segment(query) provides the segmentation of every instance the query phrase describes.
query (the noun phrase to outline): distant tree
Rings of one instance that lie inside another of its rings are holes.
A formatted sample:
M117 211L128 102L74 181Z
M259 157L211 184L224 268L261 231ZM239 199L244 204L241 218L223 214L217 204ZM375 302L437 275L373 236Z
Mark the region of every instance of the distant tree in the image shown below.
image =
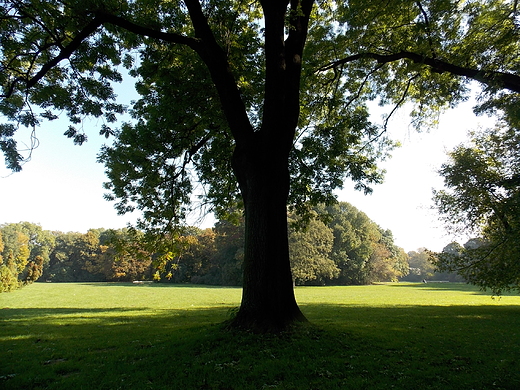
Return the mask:
M49 267L46 273L46 278L48 281L63 282L70 282L75 281L72 275L74 271L75 265L72 260L71 254L73 251L73 244L74 240L80 233L66 233L56 232L56 245L50 255Z
M388 230L384 230L380 229L381 237L378 242L373 242L373 251L369 260L370 274L368 282L394 282L408 274L409 270L408 256L403 249L398 247L394 244L392 231Z
M320 220L312 218L304 228L296 229L297 228L290 229L289 238L291 269L295 284L323 284L327 281L334 279L339 275L339 269L335 263L330 257L332 251L334 238L332 231ZM296 222L293 217L288 220L289 224Z
M331 257L341 271L336 282L340 284L350 285L351 284L365 284L370 282L370 259L373 253L374 248L373 244L381 239L381 234L377 225L369 219L367 215L348 203L344 202L340 202L318 212L323 215L328 214L330 219L327 225L332 229L334 237L334 242Z
M30 250L30 254L27 267L32 269L31 270L27 269L23 272L31 273L31 278L37 277L35 276L43 277L44 269L48 268L50 258L50 254L55 245L55 236L49 231L45 230L44 231L40 225L27 222L21 222L17 225L20 230L29 237L28 246ZM26 276L23 277L25 280Z
M150 242L143 239L144 233L134 229L125 229L116 230L110 229L90 229L87 234L83 235L75 233L76 237L65 252L69 253L69 260L74 261L62 265L68 266L75 264L80 271L75 277L85 281L92 280L121 281L152 280L152 262L154 253L149 251Z
M211 265L211 261L217 253L216 240L217 234L214 228L208 228L199 233L197 237L198 244L194 249L192 254L193 258L197 260L196 265L193 269L194 276L191 277L191 282L196 273L197 276L203 275L207 273Z
M111 264L111 268L107 276L107 280L118 281L152 280L153 268L152 264L153 258L153 252L144 241L144 233L138 230L125 228L117 230L110 229L104 232L100 237L100 243L108 247L107 252L108 260Z
M215 235L215 246L216 252L212 260L212 265L209 274L210 278L207 282L225 285L234 285L239 286L243 284L243 267L245 243L245 229L243 216L235 220L239 224L232 223L226 220L221 220L216 223L214 229Z
M24 270L30 256L29 241L29 236L21 230L18 224L8 224L0 226L4 243L4 249L2 254L4 258L10 258L14 268L15 275L19 274Z
M202 279L210 270L212 260L216 254L216 247L215 243L216 235L212 228L203 230L197 229L188 241L189 245L183 253L178 256L170 263L166 277L171 281L177 283L185 283L187 282L200 283Z
M366 281L367 285L369 283L385 281L396 281L397 279L393 265L393 261L391 254L389 250L386 246L381 243L374 243L372 249L372 253L369 260L369 266L370 270L367 277Z
M435 257L436 266L442 271L457 272L470 282L485 288L489 288L496 294L512 289L520 290L520 202L520 133L517 128L500 127L473 133L470 144L459 146L449 153L450 160L442 166L440 173L443 177L446 190L434 192L434 200L448 227L477 235L480 239L469 242L463 247L454 252L442 252Z
M28 245L30 252L29 260L34 261L38 256L42 257L44 266L49 263L49 256L55 244L55 237L50 231L44 230L40 225L27 222L20 222L17 226L20 230L29 237Z
M4 257L11 253L12 263L17 265L12 268L12 271L22 286L37 280L42 276L44 269L48 267L49 259L49 254L52 250L54 246L54 237L51 232L43 230L41 226L27 222L20 222L1 225L0 229L7 238L6 242L7 246L4 247Z
M44 265L44 258L38 255L34 259L29 261L22 275L22 284L28 284L37 281L43 273Z
M216 235L213 230L209 228L204 230L199 229L195 227L186 227L182 235L175 237L177 248L174 254L172 251L169 256L165 257L163 262L160 267L159 271L161 278L161 282L182 283L205 283L206 276L210 271L212 264L212 260L216 253L215 240Z
M402 277L407 275L409 271L409 265L408 256L404 249L395 245L392 231L388 229L382 231L382 241L389 250L394 261L393 268L395 271L397 277Z
M99 267L95 267L93 264L100 252L99 239L95 233L90 231L85 234L73 232L63 233L56 233L56 245L50 256L50 260L48 274L48 280L58 282L98 281L105 281L105 278L100 271Z
M30 254L29 243L29 236L24 233L18 224L5 224L0 226L0 230L2 234L3 244L3 250L0 254L4 260L5 264L2 270L2 282L4 291L8 291L23 286L22 275L29 261Z
M455 271L451 270L445 270L441 271L442 267L439 266L438 261L439 261L438 254L433 252L429 252L430 262L434 265L435 269L435 273L432 279L454 282L467 282L466 278L462 275ZM453 242L445 246L441 252L442 256L460 256L464 251L466 246L470 247L474 247L475 243L481 240L470 239L463 247L458 242Z
M18 280L18 276L15 272L14 261L12 253L10 253L7 258L3 260L3 262L0 266L0 292L8 292L18 288L21 286Z
M13 266L14 262L12 259L12 253L8 253L8 258L3 257L4 250L4 246L3 242L1 228L0 230L0 292L8 292L13 290L19 287L19 284L17 274L14 273L14 268Z
M420 248L415 251L408 252L409 274L402 280L413 281L421 281L424 279L429 279L433 277L435 273L435 268L431 261L430 255L428 251L424 248Z
M109 281L113 280L113 267L115 259L115 252L106 245L101 245L98 240L97 247L91 248L90 254L82 253L83 258L82 261L83 262L82 269L93 275L99 275L99 279ZM90 231L96 237L98 232Z

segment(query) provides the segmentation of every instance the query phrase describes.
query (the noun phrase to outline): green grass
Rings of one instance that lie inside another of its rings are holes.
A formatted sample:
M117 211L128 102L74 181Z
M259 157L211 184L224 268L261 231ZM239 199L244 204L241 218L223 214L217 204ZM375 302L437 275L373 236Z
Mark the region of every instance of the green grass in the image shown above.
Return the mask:
M509 295L496 300L470 286L459 284L393 284L352 287L300 287L296 289L298 301L312 325L279 336L236 333L223 330L220 325L240 302L241 289L190 286L144 285L98 283L94 284L34 284L12 293L0 294L0 389L379 389L520 389L520 296Z

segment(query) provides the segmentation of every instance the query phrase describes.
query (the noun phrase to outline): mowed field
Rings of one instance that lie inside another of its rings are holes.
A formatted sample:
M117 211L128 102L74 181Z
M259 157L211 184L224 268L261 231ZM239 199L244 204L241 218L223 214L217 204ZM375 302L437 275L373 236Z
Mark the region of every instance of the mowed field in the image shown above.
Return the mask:
M296 287L296 298L311 324L280 335L259 335L225 330L222 326L240 303L241 289L159 284L112 284L108 283L52 284L36 283L16 292L0 294L0 389L390 389L520 389L520 295L508 295L495 299L471 286L450 283L407 284L337 287Z

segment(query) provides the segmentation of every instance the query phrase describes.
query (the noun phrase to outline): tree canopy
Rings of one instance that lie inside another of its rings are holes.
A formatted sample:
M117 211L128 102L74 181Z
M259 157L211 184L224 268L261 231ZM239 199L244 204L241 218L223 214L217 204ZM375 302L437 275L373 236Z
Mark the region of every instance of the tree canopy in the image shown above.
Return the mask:
M0 109L6 121L1 128L1 144L8 166L17 171L24 158L16 148L15 131L20 125L32 127L66 112L71 123L65 134L79 144L88 139L81 126L87 115L102 118L101 134L118 134L114 147L104 149L100 159L106 163L110 182L106 186L112 190L122 212L137 206L145 212L145 220L163 222L182 216L182 207L189 207L194 178L205 185L204 196L223 212L228 201L240 198L229 160L238 134L229 123L240 122L241 132L260 130L265 118L267 54L263 47L268 28L263 18L271 15L267 3L195 1L20 1L2 1L2 80L2 100ZM509 120L516 122L514 109L520 86L518 75L518 25L516 1L412 1L286 2L279 10L284 15L285 50L294 50L292 61L304 56L298 123L291 154L292 198L296 207L302 198L328 199L348 175L364 190L382 178L375 164L388 142L381 137L385 127L370 123L365 101L375 99L398 106L409 99L417 103L413 116L418 127L434 110L455 104L466 97L468 80L477 80L485 86L480 111L502 109ZM117 130L111 125L124 109L113 92L113 83L122 81L123 66L137 79L136 89L142 97L131 108L135 121ZM132 161L131 166L119 162Z
M6 120L0 127L0 145L9 168L18 171L23 160L14 138L18 126L36 127L42 120L51 120L64 112L72 123L64 133L78 144L87 140L81 124L88 115L101 119L100 134L116 136L113 146L104 148L99 158L107 167L109 198L117 200L120 213L137 208L143 212L142 223L152 229L175 225L182 219L192 200L190 193L199 185L197 193L219 216L240 203L245 208L244 296L236 323L248 327L281 327L303 317L295 302L291 284L286 218L287 205L302 215L318 203L334 201L333 191L350 178L358 189L370 192L370 185L383 179L376 161L385 157L394 144L385 137L387 119L405 102L415 102L411 120L419 129L428 124L440 109L454 106L468 96L470 80L483 85L478 112L496 112L513 127L518 125L519 62L517 1L495 0L478 1L326 0L261 0L253 3L240 0L195 0L173 1L149 0L6 0L1 3L0 111ZM124 109L115 96L112 83L121 81L124 68L135 78L140 98L129 108L134 120L115 130L113 123ZM373 99L391 107L381 123L372 123L367 103Z

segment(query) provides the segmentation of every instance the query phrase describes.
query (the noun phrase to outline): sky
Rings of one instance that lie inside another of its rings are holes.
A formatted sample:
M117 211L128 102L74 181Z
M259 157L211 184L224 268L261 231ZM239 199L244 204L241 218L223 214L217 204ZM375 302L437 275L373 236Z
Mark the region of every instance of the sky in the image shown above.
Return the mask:
M448 161L447 153L457 146L468 141L468 132L483 127L491 127L494 123L494 119L484 116L475 116L472 110L474 102L470 101L440 115L438 126L426 132L419 133L411 128L409 116L404 112L397 115L391 122L389 128L390 137L400 141L402 146L394 150L391 158L379 165L386 170L385 180L383 184L373 186L373 194L366 195L347 186L338 193L338 200L348 202L366 214L381 227L392 231L395 244L403 248L407 252L421 248L440 251L450 242L457 241L462 244L466 242L469 236L455 236L447 231L441 221L432 201L433 191L443 189L443 179L438 173L442 164Z
M84 125L90 139L80 147L63 135L68 125L67 120L60 120L46 124L37 129L39 145L33 152L30 161L23 166L22 172L11 174L0 161L0 224L26 221L39 224L46 230L85 232L92 228L122 228L135 221L138 215L118 215L111 202L104 200L102 184L106 181L103 165L95 161L101 146L108 141L97 134L102 122L92 121ZM390 123L389 133L392 138L400 141L403 146L392 152L392 158L380 165L387 170L385 183L374 186L372 196L353 190L354 184L347 182L344 189L337 192L338 200L351 203L384 229L389 229L393 232L395 243L407 252L423 247L438 251L454 240L464 243L467 238L452 237L444 231L435 211L431 209L432 188L442 189L442 178L436 173L446 158L446 152L465 140L467 131L491 123L487 117L475 117L471 109L471 103L465 103L457 108L442 115L439 126L429 132L417 133L409 126L410 120L405 112L398 113ZM28 143L30 133L20 128L19 144ZM211 227L214 219L210 216L201 222L197 222L199 227Z

